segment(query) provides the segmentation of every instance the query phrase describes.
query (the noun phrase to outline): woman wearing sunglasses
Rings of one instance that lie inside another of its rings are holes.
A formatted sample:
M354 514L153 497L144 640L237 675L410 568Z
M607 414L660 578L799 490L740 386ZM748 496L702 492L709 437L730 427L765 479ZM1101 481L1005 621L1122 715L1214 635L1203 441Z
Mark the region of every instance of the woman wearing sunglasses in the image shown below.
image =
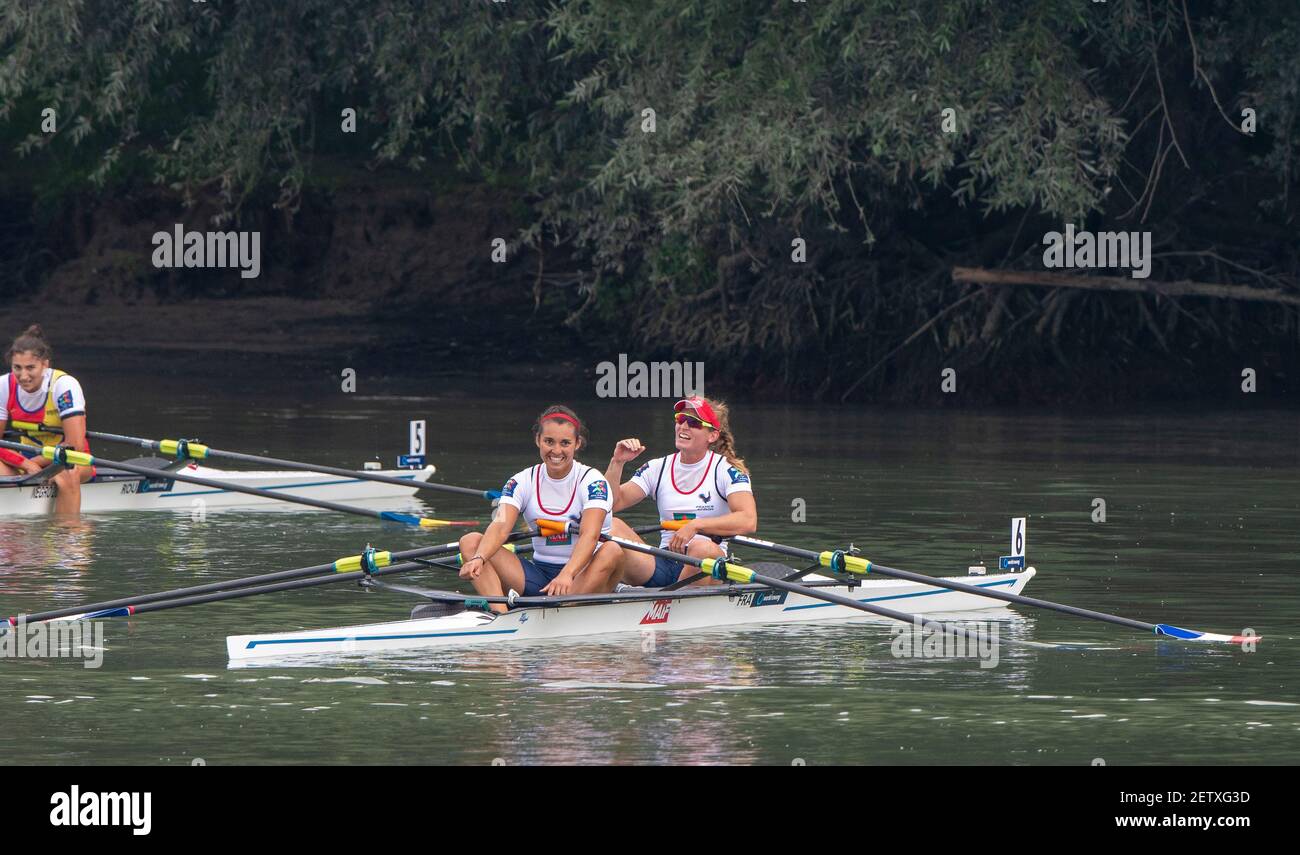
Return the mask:
M673 424L676 453L644 463L626 483L621 483L624 465L646 450L638 438L623 439L617 444L605 474L609 484L621 484L614 492L613 513L633 506L648 496L655 500L660 520L687 520L679 530L662 532L660 547L699 558L723 557L726 537L754 532L757 527L757 512L748 470L737 454L725 404L695 395L675 403ZM619 562L625 583L650 587L664 587L696 573L696 569L683 563L624 549ZM613 519L613 535L640 540L624 521ZM700 583L713 583L707 576Z

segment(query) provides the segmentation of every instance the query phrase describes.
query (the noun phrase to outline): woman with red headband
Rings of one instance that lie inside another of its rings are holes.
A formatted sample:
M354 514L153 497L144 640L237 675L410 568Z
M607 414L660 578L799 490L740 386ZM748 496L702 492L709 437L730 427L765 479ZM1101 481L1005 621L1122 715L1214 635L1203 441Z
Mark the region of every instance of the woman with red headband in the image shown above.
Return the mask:
M679 530L663 532L660 547L697 558L718 558L726 555L725 537L755 532L757 525L757 512L748 470L737 454L725 404L694 395L674 404L674 433L676 453L644 463L627 483L622 483L614 493L613 513L632 506L649 496L656 501L660 520L686 520ZM698 572L680 562L624 549L620 568L626 583L650 587L664 587ZM632 438L618 442L605 474L609 483L620 485L624 465L645 451L640 439ZM612 533L622 538L639 539L629 526L615 518ZM714 581L704 576L703 584Z
M620 546L599 539L611 529L610 487L600 472L575 460L576 453L587 446L587 429L570 408L554 404L544 410L532 427L541 462L518 473L505 483L495 519L483 533L469 533L459 540L463 563L459 576L469 580L479 594L504 597L510 589L529 596L612 592L619 579ZM540 519L568 523L563 533L534 537L532 558L520 556L502 547L521 515L529 527L535 527ZM494 611L506 612L505 604L493 604Z
M11 422L25 422L56 430L36 430L23 435L21 442L36 451L42 446L62 445L80 451L89 451L86 435L86 404L82 388L75 378L50 366L52 351L39 326L33 325L14 340L5 356L11 372L0 377L0 432ZM66 515L79 515L81 504L80 485L94 477L94 468L86 466L72 466L52 475L48 481L56 486L55 513ZM43 457L31 457L6 449L0 449L0 475L8 476L39 472L51 463Z

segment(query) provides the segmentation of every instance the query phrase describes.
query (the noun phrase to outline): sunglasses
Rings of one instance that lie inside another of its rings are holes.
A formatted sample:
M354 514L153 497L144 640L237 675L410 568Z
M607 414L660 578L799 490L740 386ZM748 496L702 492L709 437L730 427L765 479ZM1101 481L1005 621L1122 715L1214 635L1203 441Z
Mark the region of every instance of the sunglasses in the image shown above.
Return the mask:
M696 429L706 428L709 429L716 429L715 426L703 420L685 413L676 413L674 417L674 423L680 425L685 425L691 428Z

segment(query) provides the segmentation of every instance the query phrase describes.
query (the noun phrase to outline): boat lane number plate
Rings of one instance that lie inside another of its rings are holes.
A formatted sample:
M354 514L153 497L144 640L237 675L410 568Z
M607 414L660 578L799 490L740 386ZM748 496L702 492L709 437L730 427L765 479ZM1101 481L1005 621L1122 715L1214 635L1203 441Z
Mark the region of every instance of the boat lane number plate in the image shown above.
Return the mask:
M398 461L399 468L420 468L425 466L426 460L425 454L426 448L426 420L410 420L409 425L409 454L399 456Z
M1026 544L1026 518L1013 518L1011 528L1011 554L1007 556L1001 556L999 562L999 570L1022 570L1025 566Z

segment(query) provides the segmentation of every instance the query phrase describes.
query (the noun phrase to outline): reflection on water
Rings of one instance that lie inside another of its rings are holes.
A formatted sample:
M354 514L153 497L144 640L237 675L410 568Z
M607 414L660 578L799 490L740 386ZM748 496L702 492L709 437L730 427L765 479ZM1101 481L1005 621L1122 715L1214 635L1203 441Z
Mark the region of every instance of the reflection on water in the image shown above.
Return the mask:
M0 602L7 602L11 599L32 599L44 597L50 600L78 599L86 591L85 580L95 560L95 521L84 518L51 517L17 521L0 519Z

